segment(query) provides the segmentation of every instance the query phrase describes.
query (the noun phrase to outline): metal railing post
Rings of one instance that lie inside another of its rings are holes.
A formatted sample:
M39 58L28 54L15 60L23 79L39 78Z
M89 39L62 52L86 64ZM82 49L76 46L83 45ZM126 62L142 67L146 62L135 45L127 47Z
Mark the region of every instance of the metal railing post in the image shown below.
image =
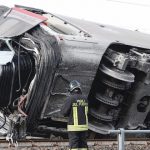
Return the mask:
M125 141L125 136L124 129L122 128L120 128L120 131L118 135L118 150L125 150L124 139Z
M125 150L125 133L132 134L143 133L148 134L149 133L150 135L150 130L125 130L122 128L118 129L120 130L109 130L108 133L111 134L112 133L113 134L117 134L118 138L118 150Z

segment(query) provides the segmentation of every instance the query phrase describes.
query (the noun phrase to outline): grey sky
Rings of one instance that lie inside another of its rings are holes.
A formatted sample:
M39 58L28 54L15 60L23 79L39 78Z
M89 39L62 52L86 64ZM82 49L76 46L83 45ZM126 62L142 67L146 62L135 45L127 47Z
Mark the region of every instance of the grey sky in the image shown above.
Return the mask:
M65 15L82 19L89 20L105 24L108 24L130 29L134 30L137 29L145 32L150 33L150 23L149 19L150 11L150 0L0 0L0 4L2 5L13 6L14 4L18 4L33 7L41 8L50 12Z

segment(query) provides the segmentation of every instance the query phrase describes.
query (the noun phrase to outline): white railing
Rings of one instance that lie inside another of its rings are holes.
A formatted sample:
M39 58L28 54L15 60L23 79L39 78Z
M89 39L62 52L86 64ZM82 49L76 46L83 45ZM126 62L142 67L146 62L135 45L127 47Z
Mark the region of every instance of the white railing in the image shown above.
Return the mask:
M143 133L147 134L150 133L150 130L126 130L122 128L121 128L117 130L110 130L109 132L110 134L114 133L112 134L117 134L118 138L118 150L125 150L125 133L132 134Z

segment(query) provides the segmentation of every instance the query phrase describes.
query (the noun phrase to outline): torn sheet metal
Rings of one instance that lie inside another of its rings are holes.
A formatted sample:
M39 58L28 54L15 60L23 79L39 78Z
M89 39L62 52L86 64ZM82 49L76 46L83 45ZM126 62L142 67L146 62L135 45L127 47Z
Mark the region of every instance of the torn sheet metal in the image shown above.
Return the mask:
M26 32L42 22L46 20L47 20L47 18L37 14L30 12L26 10L19 8L16 7L11 9L4 14L2 16L0 20L0 37L13 37L18 36Z
M7 63L12 61L14 54L14 52L10 51L0 51L0 65L4 65L7 64Z

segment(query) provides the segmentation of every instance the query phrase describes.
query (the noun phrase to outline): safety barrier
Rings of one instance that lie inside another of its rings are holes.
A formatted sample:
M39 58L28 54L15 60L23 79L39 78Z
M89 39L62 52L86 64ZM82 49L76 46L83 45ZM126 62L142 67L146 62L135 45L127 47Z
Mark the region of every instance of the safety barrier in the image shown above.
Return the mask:
M132 134L143 133L147 134L150 133L150 130L126 130L123 128L121 128L117 130L110 130L109 132L110 134L114 133L112 134L117 134L118 138L118 150L125 150L125 133Z

